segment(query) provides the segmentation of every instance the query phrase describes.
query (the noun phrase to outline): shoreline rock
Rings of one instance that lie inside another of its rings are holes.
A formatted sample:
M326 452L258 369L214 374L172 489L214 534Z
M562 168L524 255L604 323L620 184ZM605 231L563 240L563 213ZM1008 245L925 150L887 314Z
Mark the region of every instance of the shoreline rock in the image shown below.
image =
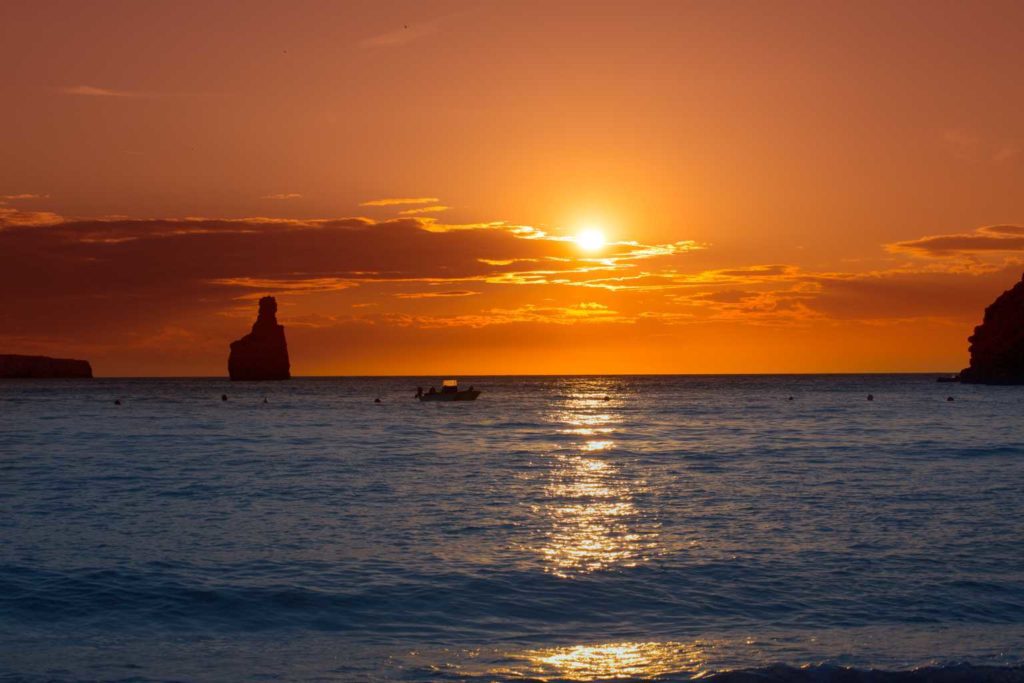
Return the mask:
M260 299L258 317L252 328L251 333L240 339L231 343L228 363L229 379L245 381L281 380L290 379L290 365L283 326L277 323L276 315L277 305L275 298L268 296Z
M969 338L970 366L961 371L959 378L964 383L1002 385L1024 385L1024 279L1002 294L985 310L983 321Z
M11 379L29 379L38 378L59 379L63 378L82 379L91 379L93 375L90 363L84 360L55 358L44 356L36 356L12 354L0 354L0 378Z

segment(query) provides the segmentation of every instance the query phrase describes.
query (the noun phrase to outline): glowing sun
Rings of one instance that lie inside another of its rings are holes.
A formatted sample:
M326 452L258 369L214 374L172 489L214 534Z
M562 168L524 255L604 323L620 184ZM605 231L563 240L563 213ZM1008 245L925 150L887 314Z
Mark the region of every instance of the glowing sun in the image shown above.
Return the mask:
M595 251L601 249L606 243L606 239L604 234L600 229L594 228L587 228L582 230L576 235L575 240L578 246L585 251Z

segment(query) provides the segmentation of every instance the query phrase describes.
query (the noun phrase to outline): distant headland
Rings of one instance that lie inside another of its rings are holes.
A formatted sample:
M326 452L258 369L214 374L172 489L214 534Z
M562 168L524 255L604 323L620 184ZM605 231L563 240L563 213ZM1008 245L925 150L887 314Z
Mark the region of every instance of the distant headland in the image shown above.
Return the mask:
M985 311L982 324L976 327L973 335L969 337L970 365L959 374L960 382L979 384L1012 385L1024 384L1024 279L1015 286L1001 294Z
M21 378L93 378L92 369L90 363L84 360L51 358L52 357L8 354L0 354L0 378L12 379Z
M260 299L257 321L253 324L251 333L231 343L228 364L230 380L283 380L290 378L290 365L284 329L276 320L277 303L274 297L267 296Z

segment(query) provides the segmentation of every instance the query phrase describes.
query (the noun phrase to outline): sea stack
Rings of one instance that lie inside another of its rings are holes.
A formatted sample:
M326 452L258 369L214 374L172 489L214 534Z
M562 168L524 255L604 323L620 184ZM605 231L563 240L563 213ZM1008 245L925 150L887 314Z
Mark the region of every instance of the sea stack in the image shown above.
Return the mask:
M282 380L290 378L290 367L284 329L276 320L277 303L274 297L267 296L260 299L258 317L252 328L251 333L240 339L231 343L228 367L231 380Z
M0 378L73 378L77 379L93 377L90 362L83 360L51 358L52 357L7 354L9 355L0 355Z
M960 372L960 381L966 383L1006 385L1024 384L1024 279L999 296L985 311L982 324L976 327L970 338L970 366Z

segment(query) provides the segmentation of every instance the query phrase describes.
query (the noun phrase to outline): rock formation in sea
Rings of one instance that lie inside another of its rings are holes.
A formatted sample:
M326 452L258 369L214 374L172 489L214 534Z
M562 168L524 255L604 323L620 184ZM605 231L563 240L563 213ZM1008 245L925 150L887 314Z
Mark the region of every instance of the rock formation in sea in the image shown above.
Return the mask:
M959 373L961 382L981 384L1024 384L1024 279L1002 294L985 310L983 323L976 327L970 338L970 366Z
M240 339L231 343L228 364L229 375L232 380L282 380L290 378L290 367L284 329L276 320L277 303L274 297L267 296L260 299L258 317L252 328L251 333Z
M61 359L42 356L14 355L0 355L0 378L93 378L91 366L87 360Z

